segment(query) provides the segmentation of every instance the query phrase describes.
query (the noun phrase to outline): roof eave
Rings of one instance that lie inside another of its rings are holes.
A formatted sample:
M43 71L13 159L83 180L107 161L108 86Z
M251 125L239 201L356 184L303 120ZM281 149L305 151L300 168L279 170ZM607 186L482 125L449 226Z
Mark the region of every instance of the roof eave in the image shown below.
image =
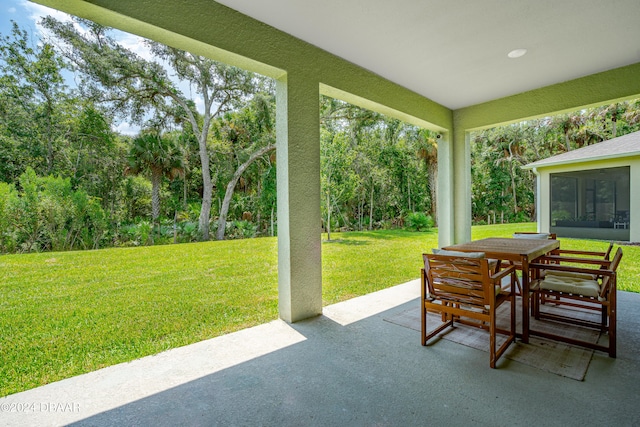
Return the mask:
M599 161L612 160L621 158L634 157L640 156L640 151L635 151L637 152L620 153L609 155L600 156L583 159L575 159L564 161L561 160L553 162L545 163L544 162L540 163L536 162L525 165L520 168L524 169L528 169L527 170L544 168L563 165L568 165L582 163L590 163Z

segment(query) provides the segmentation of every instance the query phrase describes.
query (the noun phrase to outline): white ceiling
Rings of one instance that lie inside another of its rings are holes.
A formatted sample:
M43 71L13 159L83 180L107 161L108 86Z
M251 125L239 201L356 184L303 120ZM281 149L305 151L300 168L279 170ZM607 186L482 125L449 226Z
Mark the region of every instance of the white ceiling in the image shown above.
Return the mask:
M352 62L452 109L471 105L634 63L640 62L640 0L315 0L216 0L223 4ZM518 59L509 59L506 54L516 48L526 48L529 53Z

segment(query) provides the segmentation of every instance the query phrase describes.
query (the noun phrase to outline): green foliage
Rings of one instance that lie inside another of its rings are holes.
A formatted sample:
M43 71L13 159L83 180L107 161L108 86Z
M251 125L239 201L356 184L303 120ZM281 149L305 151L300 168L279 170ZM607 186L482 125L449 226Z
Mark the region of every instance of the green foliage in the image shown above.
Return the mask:
M13 185L0 182L0 253L6 253L15 251L16 242L15 233L11 226L12 226L14 211L18 196L14 186Z
M579 148L629 133L640 130L640 100L632 100L550 117L523 122L473 133L472 138L472 210L474 222L514 222L534 220L536 215L534 198L535 178L533 172L521 169L523 165L561 153Z
M242 220L244 221L234 221L228 228L231 230L226 233L232 238L251 238L256 236L257 229L256 225L248 221Z
M141 220L139 223L122 226L120 230L119 243L123 246L143 246L151 243L151 234L153 230L152 224L148 221Z
M34 40L15 25L9 35L0 37L0 182L11 185L2 189L4 207L0 207L0 252L138 245L193 241L193 223L197 221L200 232L228 231L227 238L274 235L277 225L276 152L259 150L275 145L275 93L273 81L193 54L148 41L154 58L143 58L117 43L110 29L86 20L66 24L47 17L43 24L57 35L59 43L55 48L46 40ZM322 95L320 100L321 146L321 214L325 227L335 231L424 227L414 213L422 212L436 221L437 134ZM517 222L535 219L534 176L520 166L545 157L640 129L640 100L634 100L472 133L472 208L474 223ZM114 118L127 118L154 130L132 138L114 132ZM200 110L174 77L191 86L195 94L209 101ZM77 89L66 88L62 72L72 67L78 83ZM156 228L150 240L145 232L149 218ZM256 153L260 154L236 177L238 170ZM151 180L131 176L126 173L139 173ZM21 179L30 166L35 173ZM63 221L73 212L81 216ZM167 160L180 157L182 165ZM69 180L70 186L56 179Z
M437 170L436 153L437 146L435 133L326 97L321 97L321 156L322 213L325 224L338 225L347 229L382 228L386 226L401 226L405 212L422 211L435 216L435 191Z
M125 179L123 190L123 198L129 202L124 207L126 210L124 217L131 220L138 218L150 217L151 200L152 186L150 181L140 176L130 176Z
M154 131L147 131L136 137L133 141L128 154L128 166L125 170L125 173L134 175L145 174L150 177L152 185L152 221L156 223L160 215L160 193L163 177L171 180L184 175L184 163L183 154L177 145L177 140L168 135L162 136Z
M405 221L405 225L407 229L414 231L429 231L434 224L433 219L429 216L422 212L411 212L407 217Z
M33 169L29 168L20 177L18 191L12 185L0 184L0 222L1 230L0 248L4 252L18 251L23 252L36 252L50 250L56 251L78 249L94 249L102 246L108 227L107 218L98 200L89 196L82 190L73 190L69 179L51 176L38 177Z

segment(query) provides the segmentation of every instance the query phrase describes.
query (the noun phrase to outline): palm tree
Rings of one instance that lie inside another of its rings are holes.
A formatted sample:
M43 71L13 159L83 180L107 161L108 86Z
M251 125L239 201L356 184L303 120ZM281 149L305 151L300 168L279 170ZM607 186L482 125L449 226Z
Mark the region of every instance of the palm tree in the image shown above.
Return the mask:
M183 155L178 146L175 139L169 136L162 136L158 133L154 131L147 131L141 133L134 139L129 151L127 159L129 164L125 170L125 174L136 175L142 174L150 175L152 186L152 221L156 226L160 213L160 190L163 176L171 180L184 175L184 164Z
M417 157L422 160L423 160L429 177L428 183L431 200L431 215L436 225L437 225L437 177L438 172L437 155L437 151L438 139L442 137L437 133L434 138L434 134L430 131L422 128L417 130L418 142L418 148Z

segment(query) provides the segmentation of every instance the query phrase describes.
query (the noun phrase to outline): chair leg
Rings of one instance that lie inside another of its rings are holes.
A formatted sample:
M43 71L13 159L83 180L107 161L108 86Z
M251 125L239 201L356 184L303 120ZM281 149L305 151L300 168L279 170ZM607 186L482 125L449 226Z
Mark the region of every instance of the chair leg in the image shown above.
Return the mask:
M426 321L427 315L427 311L424 300L422 298L421 301L421 342L422 346L426 346L427 319Z
M491 319L489 327L490 337L490 368L495 368L497 360L496 355L496 335L495 314L495 310L492 310L491 315Z
M608 306L602 306L601 311L601 330L602 332L606 332L608 327L607 318L608 320Z
M541 300L543 296L539 289L534 289L534 290L531 297L532 298L531 302L531 306L532 316L537 320L541 319L540 318L540 308Z
M616 290L615 285L610 292L610 299L608 307L607 307L609 315L609 325L608 329L609 335L609 357L616 358L616 346L617 312L617 301Z
M513 338L515 342L516 330L516 299L515 295L512 296L511 305L511 334Z

